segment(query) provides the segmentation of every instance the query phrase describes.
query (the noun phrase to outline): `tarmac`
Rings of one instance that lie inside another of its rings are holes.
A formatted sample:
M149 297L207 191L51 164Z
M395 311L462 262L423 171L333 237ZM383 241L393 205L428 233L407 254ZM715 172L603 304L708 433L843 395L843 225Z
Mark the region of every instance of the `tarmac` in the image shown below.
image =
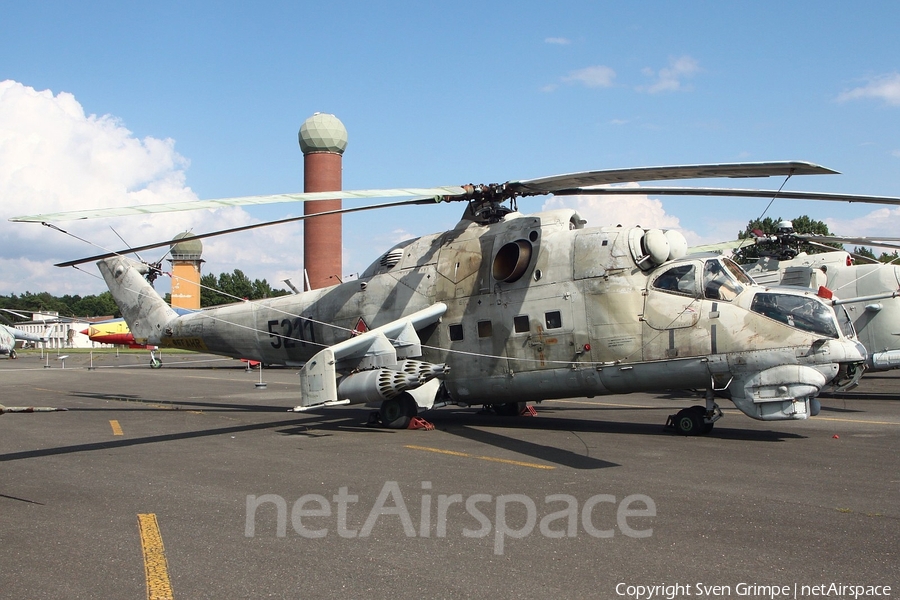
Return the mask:
M723 399L724 417L707 437L681 437L663 428L667 416L699 401L688 393L624 395L545 402L535 406L536 416L505 417L453 406L422 413L435 430L390 430L366 425L372 409L353 405L294 414L299 382L295 368L248 370L240 361L190 353L163 355L164 368L150 369L148 352L72 354L20 354L19 360L0 359L0 404L67 408L66 412L3 415L0 419L0 598L518 598L886 598L900 593L900 373L869 373L853 392L822 396L823 412L807 421L758 422L744 416Z

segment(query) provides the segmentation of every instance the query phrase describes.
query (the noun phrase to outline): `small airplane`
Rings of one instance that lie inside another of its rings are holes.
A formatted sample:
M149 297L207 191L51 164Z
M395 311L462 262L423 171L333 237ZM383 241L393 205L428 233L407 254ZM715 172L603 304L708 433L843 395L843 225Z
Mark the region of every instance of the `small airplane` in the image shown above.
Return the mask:
M127 323L124 318L118 318L93 323L87 328L80 332L94 342L113 345L122 345L127 346L131 349L146 349L150 351L151 357L150 368L162 368L162 361L156 353L158 346L137 342ZM179 314L186 314L193 311L179 308L172 308Z
M685 239L678 231L615 226L587 228L577 211L564 209L524 215L515 209L521 196L607 194L615 183L712 177L761 177L836 173L813 163L794 161L655 167L593 171L497 184L402 190L319 192L36 215L10 220L35 222L284 201L412 195L420 198L320 214L449 201L467 202L460 222L452 229L401 242L375 259L357 280L288 296L228 305L179 316L146 281L153 268L121 254L164 246L169 241L58 264L65 267L94 260L138 342L300 367L300 410L354 403L376 407L383 426L407 428L420 411L447 405L484 405L503 415L521 415L526 402L636 392L701 389L705 404L682 409L668 421L679 434L706 434L723 415L715 397L725 394L748 417L768 421L805 419L819 413L817 394L824 389L849 389L857 384L868 357L845 310L809 289L759 286L731 260L712 253L688 254ZM900 203L900 198L841 195L840 200ZM198 239L266 225L259 224L183 239ZM814 192L791 192L809 199L822 196ZM273 222L280 223L308 218L303 216Z
M852 320L859 340L867 350L867 371L881 371L900 368L900 265L883 263L825 245L829 243L849 243L864 246L899 248L900 238L886 237L853 237L796 233L792 221L780 221L776 233L767 235L756 229L749 238L700 247L707 250L732 249L755 245L760 256L756 261L741 266L758 284L801 287L816 290L823 286L832 291L838 299L833 301L843 306ZM809 253L801 251L801 244L823 249L824 252Z
M124 345L134 349L146 349L147 345L136 343L134 337L123 318L94 322L87 328L80 332L94 342L113 345Z
M16 343L25 341L38 343L43 342L47 342L47 336L40 336L12 327L0 324L0 355L8 355L9 359L17 359L16 347Z

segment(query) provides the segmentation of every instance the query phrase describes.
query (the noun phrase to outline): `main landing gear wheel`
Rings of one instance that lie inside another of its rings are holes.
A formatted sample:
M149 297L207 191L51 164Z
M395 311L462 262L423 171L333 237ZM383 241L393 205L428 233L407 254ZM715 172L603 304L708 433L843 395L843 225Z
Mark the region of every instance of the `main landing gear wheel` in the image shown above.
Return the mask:
M492 407L495 413L500 416L520 416L527 406L527 402L508 402L510 403L497 404L493 404Z
M9 354L9 358L12 359L17 359L17 354L15 350L10 350Z
M418 412L418 407L414 399L408 394L404 393L394 397L383 401L380 410L380 417L382 424L386 427L394 429L404 429L408 427L412 418L416 416Z
M696 405L689 408L682 409L674 417L670 417L670 422L674 427L678 434L687 436L707 434L713 429L713 422L706 422L705 416L706 412L705 407Z

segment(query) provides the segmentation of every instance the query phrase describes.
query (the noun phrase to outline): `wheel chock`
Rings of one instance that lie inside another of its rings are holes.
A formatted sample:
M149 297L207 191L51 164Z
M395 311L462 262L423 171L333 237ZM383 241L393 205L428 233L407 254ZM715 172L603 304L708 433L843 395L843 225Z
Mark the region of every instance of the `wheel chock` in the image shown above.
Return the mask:
M431 423L426 420L417 416L411 418L410 422L407 428L413 430L415 429L434 430L435 426Z
M521 411L520 416L537 416L537 412L535 408L531 405L528 405Z

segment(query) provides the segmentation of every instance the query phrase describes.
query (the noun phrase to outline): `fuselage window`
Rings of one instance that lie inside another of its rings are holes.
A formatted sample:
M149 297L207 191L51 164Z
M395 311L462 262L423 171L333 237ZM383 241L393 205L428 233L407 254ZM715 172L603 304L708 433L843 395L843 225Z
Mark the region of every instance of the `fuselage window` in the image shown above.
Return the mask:
M461 324L453 324L448 327L450 341L459 341L463 340L463 328Z
M696 279L695 268L693 264L683 264L670 269L657 277L652 283L653 287L659 290L680 295L696 296Z
M477 327L478 337L481 338L492 337L492 321L477 321Z
M561 311L553 311L545 313L545 320L547 329L553 329L562 327L561 315Z
M526 315L522 315L514 317L514 331L517 333L525 333L529 332L530 326L529 317Z

